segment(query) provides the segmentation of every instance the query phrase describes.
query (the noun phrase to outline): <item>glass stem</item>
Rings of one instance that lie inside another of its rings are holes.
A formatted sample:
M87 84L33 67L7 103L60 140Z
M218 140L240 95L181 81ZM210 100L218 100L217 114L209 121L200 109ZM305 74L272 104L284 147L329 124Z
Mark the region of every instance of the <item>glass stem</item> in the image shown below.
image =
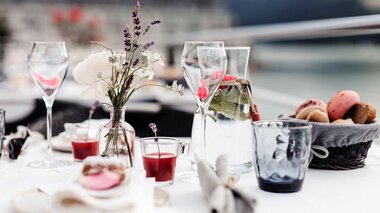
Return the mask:
M201 150L201 154L200 158L203 160L207 159L206 158L206 122L207 116L206 111L204 107L200 107L201 117Z
M48 147L47 160L51 160L53 156L52 146L51 142L52 138L52 106L47 106L47 135Z

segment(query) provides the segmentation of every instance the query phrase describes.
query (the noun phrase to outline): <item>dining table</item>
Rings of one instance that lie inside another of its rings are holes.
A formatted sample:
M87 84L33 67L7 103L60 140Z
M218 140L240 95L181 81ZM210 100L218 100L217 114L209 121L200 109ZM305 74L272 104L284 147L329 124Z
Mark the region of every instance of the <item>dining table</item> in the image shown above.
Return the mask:
M308 169L301 191L294 193L277 193L267 192L259 189L254 169L240 175L235 187L240 187L253 195L257 202L255 213L335 213L380 212L380 206L378 202L380 193L380 141L375 141L369 151L366 161L366 165L362 168L350 170L328 170ZM42 157L47 148L46 140L36 143L25 153L16 160L11 160L3 155L0 161L0 212L16 212L12 202L16 195L32 188L54 189L68 183L74 176L79 174L83 163L74 163L66 168L54 169L38 169L26 167L28 162ZM184 155L177 158L176 178L173 185L159 187L168 194L169 198L165 204L154 208L154 212L163 213L210 212L207 201L203 193L199 183L183 181L180 176L192 170L189 155ZM74 161L71 153L54 151L55 158ZM136 148L136 169L143 169L140 151ZM180 138L180 140L190 142L190 138Z

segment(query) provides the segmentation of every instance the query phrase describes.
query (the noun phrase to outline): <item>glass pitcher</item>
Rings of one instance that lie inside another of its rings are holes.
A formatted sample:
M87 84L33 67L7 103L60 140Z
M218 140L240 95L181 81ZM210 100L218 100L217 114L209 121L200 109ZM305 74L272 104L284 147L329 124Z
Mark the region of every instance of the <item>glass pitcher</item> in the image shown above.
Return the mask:
M246 79L250 51L250 47L225 47L228 61L228 67L224 78L210 104L206 123L207 127L206 143L206 160L213 164L220 154L227 154L229 162L229 169L231 173L240 173L247 172L253 167L253 159L252 146L253 134L251 124L251 113L250 108L251 98L248 81ZM194 115L192 134L191 160L194 169L200 152L200 136L201 136L199 123L201 118L197 110Z

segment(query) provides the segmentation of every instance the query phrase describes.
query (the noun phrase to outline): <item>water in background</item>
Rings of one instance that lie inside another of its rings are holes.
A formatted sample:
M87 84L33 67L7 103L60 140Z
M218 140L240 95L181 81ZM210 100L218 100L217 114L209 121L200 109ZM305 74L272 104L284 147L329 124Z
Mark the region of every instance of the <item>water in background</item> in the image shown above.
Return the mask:
M282 114L288 115L294 113L296 107L304 100L308 98L319 98L327 102L337 91L349 89L357 91L363 102L370 102L374 104L380 109L380 60L378 60L380 53L380 47L374 44L370 45L349 45L341 46L335 45L311 47L303 46L296 49L292 46L283 47L281 46L262 46L258 45L256 49L254 47L254 60L261 64L259 69L251 69L251 82L253 86L255 100L259 106L264 119L273 119Z

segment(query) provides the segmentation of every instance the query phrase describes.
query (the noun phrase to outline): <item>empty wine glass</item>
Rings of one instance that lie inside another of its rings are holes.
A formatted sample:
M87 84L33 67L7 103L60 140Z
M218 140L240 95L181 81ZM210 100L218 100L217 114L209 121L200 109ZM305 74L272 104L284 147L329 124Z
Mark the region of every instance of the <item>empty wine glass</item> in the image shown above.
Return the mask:
M37 41L32 43L32 46L28 55L28 68L34 81L39 88L47 109L47 131L48 151L44 160L30 162L27 166L37 168L55 168L65 166L72 163L69 161L59 160L53 159L53 153L51 144L52 134L52 107L58 90L66 75L68 67L68 55L65 42L53 42Z
M194 169L197 161L201 159L205 159L206 151L206 113L211 100L224 76L227 64L227 60L223 42L185 42L184 48L181 61L184 77L190 89L196 100L202 118L201 121L201 134L200 141L191 141L194 146L196 142L199 148L200 149L193 149L191 162Z

